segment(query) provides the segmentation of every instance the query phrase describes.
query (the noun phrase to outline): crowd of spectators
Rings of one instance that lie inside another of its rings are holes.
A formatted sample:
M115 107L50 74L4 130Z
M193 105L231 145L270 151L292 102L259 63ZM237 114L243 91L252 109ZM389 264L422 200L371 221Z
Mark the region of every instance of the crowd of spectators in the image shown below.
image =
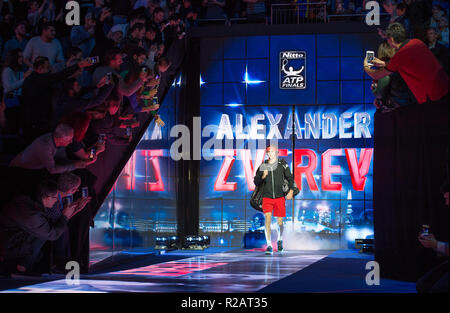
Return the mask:
M0 0L0 54L1 58L0 149L2 172L0 183L0 271L25 273L35 270L39 263L41 252L50 251L56 261L51 270L62 270L65 260L71 259L80 262L82 271L86 272L88 267L86 248L89 229L95 214L90 211L96 204L94 185L95 177L89 170L89 166L97 161L97 154L108 153L107 145L126 145L130 143L142 117L152 115L158 123L164 124L157 112L159 108L158 88L165 73L176 71L179 62L170 57L170 50L183 45L187 28L198 25L200 20L208 18L208 8L215 7L221 9L229 26L232 18L244 18L249 22L269 22L271 6L277 4L310 3L306 0L288 1L246 0L107 0L81 1L81 26L68 26L65 22L65 0ZM401 25L404 30L404 39L395 26L386 32L380 28L379 33L386 41L378 56L378 67L385 67L384 72L369 72L374 79L374 91L377 96L376 105L386 111L417 101L424 102L421 97L441 97L441 91L426 83L430 90L419 92L414 79L405 81L399 52L407 44L406 40L416 40L410 46L418 47L417 39L432 52L426 58L435 57L448 75L448 1L414 0L383 0L382 5L391 25ZM365 0L326 1L327 14L356 14L364 12ZM391 78L384 85L400 92L386 101L386 92L377 87L383 77ZM437 63L429 62L434 69L438 67Z
M152 118L161 125L165 124L158 113L162 85L168 78L172 79L181 64L180 53L173 53L174 49L184 49L186 29L195 24L197 13L191 0L167 1L151 0L147 1L111 0L79 1L81 9L80 25L66 26L65 0L10 0L0 2L0 54L1 58L0 151L1 176L0 185L0 274L48 272L64 272L67 260L78 261L82 272L88 272L89 228L93 223L97 201L94 185L97 177L88 169L102 152L107 154L109 145L129 145L142 123Z
M448 1L403 0L403 2L392 0L385 0L381 3L385 11L389 13L389 19L387 28L390 32L390 37L383 28L378 28L378 33L384 41L379 47L377 57L374 64L379 70L374 72L366 61L364 69L373 79L372 90L375 96L374 104L381 112L389 112L396 108L417 103L422 103L428 100L439 100L432 93L440 89L440 99L448 78L448 60L449 56L448 43ZM390 61L395 55L395 61ZM414 73L413 78L410 73Z
M434 106L448 108L449 101L448 94L449 87L448 66L448 1L412 1L396 2L392 0L385 0L382 5L390 15L389 24L385 30L379 28L379 34L385 40L379 47L377 55L372 60L364 59L364 71L373 78L372 89L375 96L374 103L378 114L388 114L409 107L420 108L423 112ZM434 292L448 292L448 242L440 241L432 234L424 232L418 236L418 240L423 247L433 249L439 254L444 256L446 260L420 278L416 285L419 293ZM448 166L447 175L442 192L448 207ZM423 148L418 142L416 151L412 148L407 152L415 156ZM438 143L448 146L448 142ZM386 139L378 138L375 142L379 141Z

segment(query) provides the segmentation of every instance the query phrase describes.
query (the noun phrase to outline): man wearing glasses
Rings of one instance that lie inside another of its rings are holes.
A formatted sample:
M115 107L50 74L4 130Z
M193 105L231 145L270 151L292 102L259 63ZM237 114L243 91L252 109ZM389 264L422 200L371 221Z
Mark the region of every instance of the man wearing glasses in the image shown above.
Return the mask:
M7 204L0 213L0 275L9 275L10 273L29 274L33 272L33 267L39 259L42 246L48 240L53 241L59 238L66 228L69 220L76 214L84 208L84 206L74 205L65 206L60 217L56 221L51 221L46 214L46 210L53 207L59 198L57 185L54 181L45 180L40 183L37 189L35 196L19 195L15 196L12 201Z

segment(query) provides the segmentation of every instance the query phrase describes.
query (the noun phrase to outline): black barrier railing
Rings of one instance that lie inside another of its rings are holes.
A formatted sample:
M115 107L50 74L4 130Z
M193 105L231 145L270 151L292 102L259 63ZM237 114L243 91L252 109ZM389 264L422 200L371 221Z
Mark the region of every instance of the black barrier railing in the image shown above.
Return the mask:
M359 14L331 14L327 16L327 20L328 22L337 21L350 21L348 20L357 21L365 21L367 14L368 13L363 13ZM383 13L379 14L380 18L384 18L388 16L390 16L390 14L386 13Z
M311 3L283 4L271 4L271 24L292 24L315 23L321 23L328 22L327 15L327 2L315 2Z

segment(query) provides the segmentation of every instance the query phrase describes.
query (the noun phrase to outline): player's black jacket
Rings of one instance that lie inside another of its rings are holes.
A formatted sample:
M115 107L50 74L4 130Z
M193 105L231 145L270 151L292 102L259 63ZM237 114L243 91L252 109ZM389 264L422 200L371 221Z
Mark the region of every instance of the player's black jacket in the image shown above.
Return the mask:
M294 181L293 176L290 171L288 164L283 159L278 159L278 161L273 164L269 164L267 160L259 167L254 178L254 182L257 187L264 182L264 187L262 197L265 198L277 198L284 197L283 187L284 179L288 180L288 185L289 189L294 189ZM264 169L268 169L268 175L263 181L262 177Z

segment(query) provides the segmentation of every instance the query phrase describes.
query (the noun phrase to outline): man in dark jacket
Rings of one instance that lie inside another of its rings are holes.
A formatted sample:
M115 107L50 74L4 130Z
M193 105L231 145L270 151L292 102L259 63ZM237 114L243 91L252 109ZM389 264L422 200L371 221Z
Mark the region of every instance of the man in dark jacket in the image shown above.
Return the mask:
M63 116L75 112L82 112L96 107L104 103L110 94L114 87L114 84L108 83L107 76L104 76L97 84L98 94L89 99L81 98L81 87L77 80L74 78L67 79L64 83L64 93L56 104L53 111L53 125L57 125Z
M449 56L449 52L448 48L438 42L438 40L439 34L435 28L431 27L427 29L427 31L428 47L444 69L447 74L449 73L449 64L448 60Z
M23 131L26 143L29 144L36 138L53 130L51 125L52 111L52 105L53 85L57 82L69 77L78 70L91 65L87 60L83 60L72 66L67 68L60 72L54 73L50 73L50 65L47 57L37 57L33 64L33 71L24 81L22 89L22 97L21 101L22 109L22 123Z
M64 208L60 217L53 221L46 215L46 210L54 206L58 198L58 192L56 183L52 181L43 181L38 185L36 196L32 197L24 195L18 195L4 207L0 214L0 261L4 268L21 273L29 272L38 260L41 249L45 241L49 240L53 241L58 239L64 231L70 218L82 210L85 206L74 202L72 205L68 205Z
M277 148L273 146L269 146L266 150L268 158L257 170L254 180L255 185L258 186L264 183L262 197L262 209L265 216L265 232L267 244L266 254L272 254L273 250L271 240L271 220L272 214L277 218L278 226L279 226L277 243L279 253L283 250L282 240L283 226L283 219L286 215L285 196L283 189L284 179L288 180L288 186L289 190L286 196L286 199L289 200L293 198L294 188L294 180L286 161L278 159L278 152Z

